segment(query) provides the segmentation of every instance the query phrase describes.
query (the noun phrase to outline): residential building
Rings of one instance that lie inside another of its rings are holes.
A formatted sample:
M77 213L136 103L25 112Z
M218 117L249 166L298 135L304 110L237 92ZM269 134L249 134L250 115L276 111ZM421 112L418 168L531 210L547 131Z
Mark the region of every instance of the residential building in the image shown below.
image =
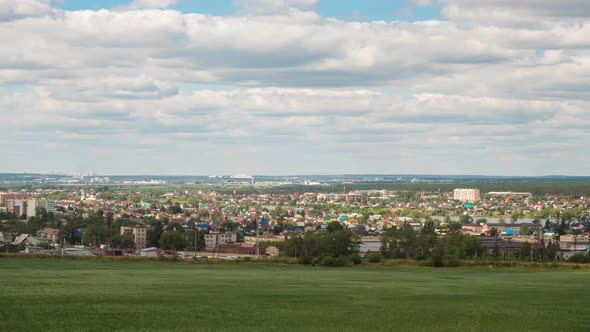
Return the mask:
M37 207L38 208L42 208L46 210L46 212L51 213L55 213L56 207L56 202L53 200L43 200L31 199L27 201L27 217L32 217L36 216Z
M208 249L212 249L217 247L220 245L233 243L237 242L237 234L235 233L209 233L204 236L207 250Z
M121 227L120 234L123 235L127 232L132 232L134 236L134 238L135 248L140 250L146 248L147 242L147 228L129 227Z
M8 194L4 192L0 192L0 207L4 207L6 206L6 202L8 198Z
M259 242L279 242L286 241L285 236L260 236L259 238ZM245 236L244 239L244 246L247 247L252 247L256 246L256 236Z
M472 203L478 201L480 201L480 190L478 189L474 189L460 188L454 190L454 199L457 200L464 202L468 202Z
M41 239L43 242L52 243L59 243L59 231L58 229L50 228L44 228L44 229L37 231L37 237Z
M6 204L8 212L13 214L19 217L25 216L27 212L27 207L28 205L26 200L16 199L10 199L6 201Z

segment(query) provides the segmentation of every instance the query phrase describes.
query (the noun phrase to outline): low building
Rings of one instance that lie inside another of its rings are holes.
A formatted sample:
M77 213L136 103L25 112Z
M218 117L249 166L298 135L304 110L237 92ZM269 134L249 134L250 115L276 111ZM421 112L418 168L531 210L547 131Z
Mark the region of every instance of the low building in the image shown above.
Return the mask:
M145 248L140 250L140 256L145 257L157 257L158 255L158 248L152 247L148 248Z
M259 236L259 242L281 242L286 240L284 236ZM256 246L256 236L245 236L244 239L244 246L247 247L252 247Z
M27 254L38 254L43 252L43 248L39 247L31 246L26 246L24 252Z

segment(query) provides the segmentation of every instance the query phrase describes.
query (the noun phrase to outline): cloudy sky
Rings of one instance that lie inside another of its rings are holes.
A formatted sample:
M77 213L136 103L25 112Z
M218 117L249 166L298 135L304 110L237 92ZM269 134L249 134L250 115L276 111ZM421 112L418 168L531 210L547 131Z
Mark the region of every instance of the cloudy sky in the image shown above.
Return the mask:
M589 175L590 111L590 0L197 0L0 0L0 172L61 172L109 174L323 174L366 173L395 174Z

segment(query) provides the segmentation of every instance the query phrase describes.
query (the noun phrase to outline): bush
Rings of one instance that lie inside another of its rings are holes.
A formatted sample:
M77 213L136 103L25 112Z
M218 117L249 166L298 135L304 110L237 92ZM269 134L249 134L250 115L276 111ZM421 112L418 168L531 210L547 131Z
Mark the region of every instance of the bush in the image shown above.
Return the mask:
M352 260L349 257L345 256L338 256L340 257L336 258L334 266L352 266L353 264Z
M443 255L438 255L433 254L430 259L430 265L434 267L442 267L444 266Z
M350 255L350 260L351 260L353 264L357 265L362 263L362 261L361 256L357 253Z
M336 260L331 256L325 256L322 260L319 265L324 266L334 266L336 262Z
M449 267L456 267L461 265L461 261L457 255L455 254L445 254L443 258L443 265Z
M321 265L322 259L323 261L324 256L319 256L321 257L317 257L311 258L311 264L312 266Z
M575 254L570 257L569 256L568 262L575 263L590 263L590 255L586 254L587 255L581 254Z
M367 256L367 261L370 263L380 263L382 259L382 256L380 254L376 253L372 253Z
M313 263L312 257L310 256L302 256L298 258L298 263L300 264L309 265Z

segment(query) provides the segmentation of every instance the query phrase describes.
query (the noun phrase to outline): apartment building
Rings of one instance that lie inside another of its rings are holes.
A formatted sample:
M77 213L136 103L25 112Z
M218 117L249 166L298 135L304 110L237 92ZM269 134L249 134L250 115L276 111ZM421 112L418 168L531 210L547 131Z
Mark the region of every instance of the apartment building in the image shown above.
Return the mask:
M26 200L18 199L9 199L6 201L6 205L8 213L11 213L19 217L26 215L27 211L27 205L28 205Z
M480 200L480 190L478 189L459 188L454 190L454 199L457 200L464 202L468 202L472 203Z
M8 198L8 194L4 192L0 192L0 207L4 207L6 206L6 202Z
M235 233L211 233L209 234L205 234L204 239L205 237L206 248L208 249L212 249L217 247L220 245L233 243L237 242L237 234Z
M43 208L49 213L55 213L56 207L56 202L53 200L42 200L32 199L27 201L27 217L31 217L36 216L37 207L38 208Z
M131 227L121 227L120 234L123 235L127 232L131 232L134 236L134 238L135 248L140 250L146 248L147 244L147 228Z

